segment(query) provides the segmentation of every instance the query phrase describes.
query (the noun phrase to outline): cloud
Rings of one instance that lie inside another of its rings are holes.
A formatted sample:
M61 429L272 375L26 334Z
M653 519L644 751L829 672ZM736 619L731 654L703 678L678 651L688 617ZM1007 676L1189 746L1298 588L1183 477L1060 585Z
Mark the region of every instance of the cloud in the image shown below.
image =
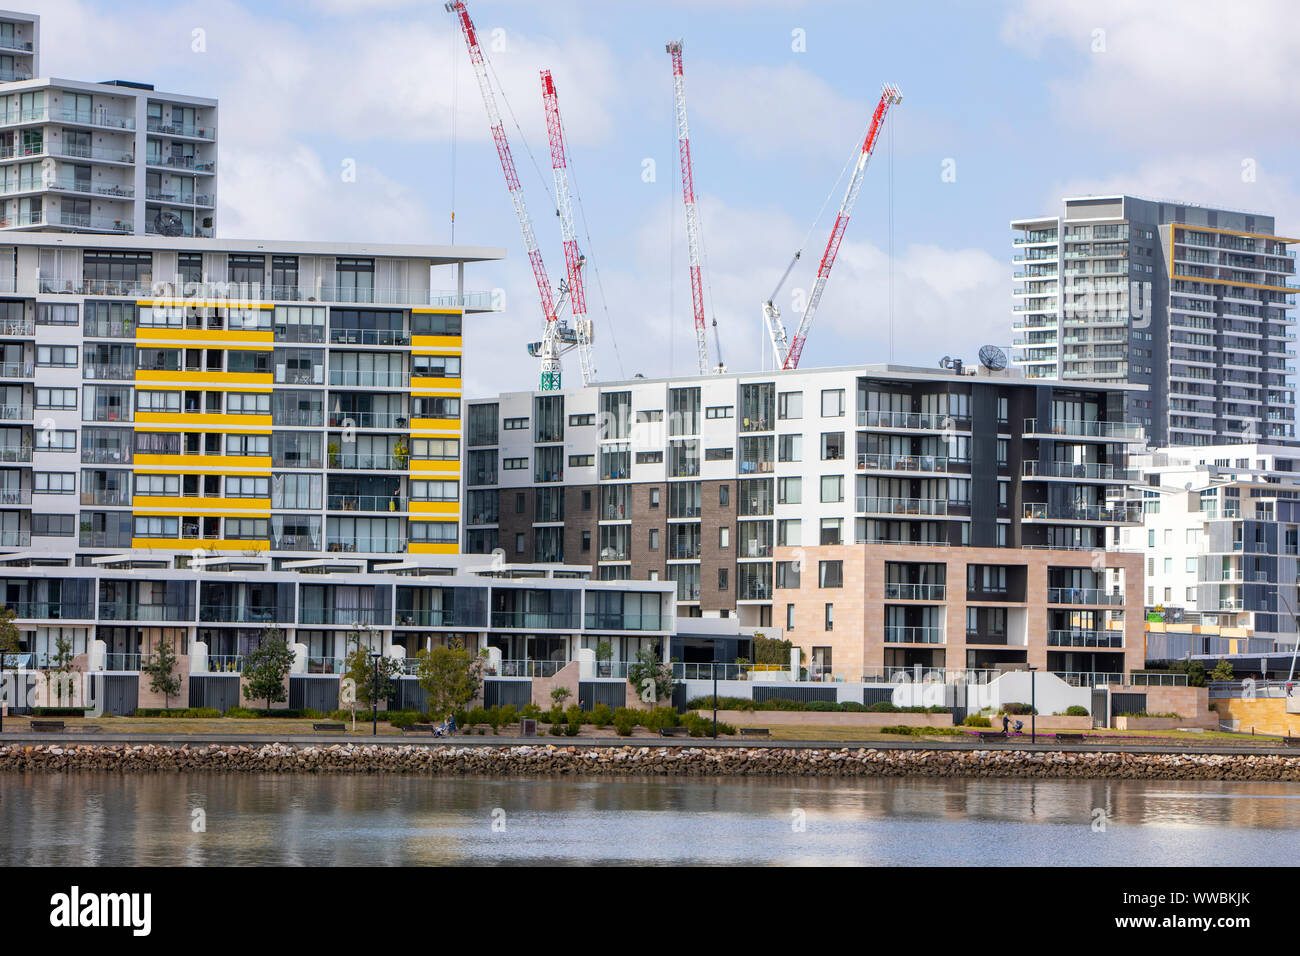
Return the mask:
M1294 135L1283 120L1295 111L1294 51L1300 40L1300 24L1293 5L1285 0L1255 0L1248 4L1225 4L1211 0L1148 0L1140 4L1121 0L1023 0L1003 19L1002 40L1032 57L1056 57L1071 74L1051 85L1063 117L1087 138L1109 137L1132 144L1157 143L1171 137L1216 148L1240 141L1248 156L1262 129L1271 144Z

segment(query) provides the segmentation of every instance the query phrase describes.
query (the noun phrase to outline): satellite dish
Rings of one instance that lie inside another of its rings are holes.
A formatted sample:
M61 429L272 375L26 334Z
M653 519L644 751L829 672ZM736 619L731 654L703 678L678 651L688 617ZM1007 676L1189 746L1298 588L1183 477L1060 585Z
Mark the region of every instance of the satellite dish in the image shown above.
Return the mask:
M997 346L989 344L981 347L978 353L979 360L987 369L995 371L1004 370L1007 366L1008 360L1005 352Z

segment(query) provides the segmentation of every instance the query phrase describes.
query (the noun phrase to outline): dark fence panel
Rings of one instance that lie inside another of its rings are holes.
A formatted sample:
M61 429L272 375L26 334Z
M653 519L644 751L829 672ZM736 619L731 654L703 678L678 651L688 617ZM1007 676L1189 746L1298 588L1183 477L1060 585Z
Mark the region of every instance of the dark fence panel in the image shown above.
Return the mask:
M92 678L92 691L104 714L111 714L117 716L128 716L134 713L138 706L139 675L95 674Z
M1111 717L1129 713L1138 713L1146 711L1147 694L1143 693L1120 692L1111 694Z
M339 678L332 676L307 676L291 675L290 679L288 707L295 710L310 709L325 713L338 709L339 691Z
M223 712L239 705L239 697L240 679L239 675L191 675L189 682L189 707L214 708Z
M579 686L579 701L584 711L589 711L598 705L603 704L612 709L616 709L626 706L626 681L580 681Z
M396 693L389 703L390 710L409 710L423 712L427 709L427 697L420 685L417 677L402 677L395 681Z
M809 687L781 685L769 685L765 683L754 683L753 690L753 698L757 703L773 699L783 699L801 702L826 701L833 702L837 700L837 688L833 686L821 687Z
M514 706L518 709L530 704L532 697L532 679L508 680L485 679L483 686L484 708L490 708L496 706Z

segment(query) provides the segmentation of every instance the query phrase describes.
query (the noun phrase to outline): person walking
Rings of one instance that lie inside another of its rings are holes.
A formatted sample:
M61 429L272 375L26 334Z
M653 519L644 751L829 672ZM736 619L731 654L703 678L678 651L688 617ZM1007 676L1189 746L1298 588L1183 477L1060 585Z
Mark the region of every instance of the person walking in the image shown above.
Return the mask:
M1009 718L1004 712L1002 719L1002 730L1003 734L1007 734L1009 729Z

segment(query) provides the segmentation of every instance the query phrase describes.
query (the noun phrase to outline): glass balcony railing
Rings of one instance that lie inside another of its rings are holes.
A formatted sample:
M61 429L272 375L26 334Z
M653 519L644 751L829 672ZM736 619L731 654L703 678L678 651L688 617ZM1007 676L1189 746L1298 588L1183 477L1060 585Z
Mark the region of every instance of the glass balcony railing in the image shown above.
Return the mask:
M945 631L943 627L931 626L886 626L884 630L884 643L907 643L940 644L945 643Z
M946 585L940 584L900 583L887 582L884 587L884 595L886 600L929 601L946 601Z

